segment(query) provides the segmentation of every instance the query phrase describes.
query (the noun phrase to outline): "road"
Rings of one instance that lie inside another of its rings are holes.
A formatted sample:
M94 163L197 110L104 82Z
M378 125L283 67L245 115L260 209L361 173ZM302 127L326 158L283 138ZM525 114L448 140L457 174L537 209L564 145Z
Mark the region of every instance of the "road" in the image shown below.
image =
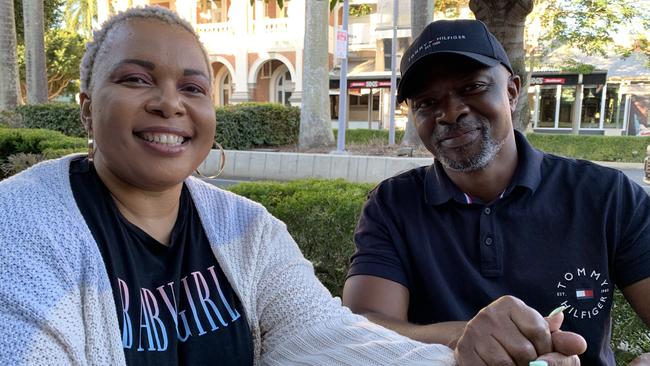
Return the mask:
M638 184L645 189L646 193L650 194L650 185L644 183L643 180L643 176L644 174L642 169L619 169L629 178Z
M619 169L631 179L642 187L643 187L646 193L650 194L650 185L645 184L643 181L643 169L629 169ZM222 188L226 188L235 184L250 180L244 179L214 179L210 180L206 180L210 183Z

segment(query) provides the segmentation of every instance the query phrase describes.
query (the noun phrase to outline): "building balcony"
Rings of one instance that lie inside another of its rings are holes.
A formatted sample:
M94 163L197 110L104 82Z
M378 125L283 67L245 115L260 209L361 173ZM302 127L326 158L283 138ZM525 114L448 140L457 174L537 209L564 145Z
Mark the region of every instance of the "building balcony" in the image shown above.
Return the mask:
M232 53L235 42L235 32L234 28L230 22L223 22L219 23L212 23L196 24L196 30L202 42L210 53Z

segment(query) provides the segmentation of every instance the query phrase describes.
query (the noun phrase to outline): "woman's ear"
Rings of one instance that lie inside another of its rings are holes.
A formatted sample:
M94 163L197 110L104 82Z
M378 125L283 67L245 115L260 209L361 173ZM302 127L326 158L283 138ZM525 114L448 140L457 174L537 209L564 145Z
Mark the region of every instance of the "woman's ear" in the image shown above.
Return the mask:
M90 96L86 93L80 93L80 102L81 106L80 111L80 115L81 121L86 131L90 133L92 130L92 116L91 101Z

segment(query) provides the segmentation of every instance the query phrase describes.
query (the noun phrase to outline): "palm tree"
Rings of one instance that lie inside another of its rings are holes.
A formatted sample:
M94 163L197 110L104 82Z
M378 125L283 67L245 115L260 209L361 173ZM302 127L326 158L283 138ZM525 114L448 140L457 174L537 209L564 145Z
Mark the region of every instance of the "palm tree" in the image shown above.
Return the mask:
M535 0L518 0L514 1L496 0L470 0L469 5L470 9L474 14L477 19L485 23L488 28L502 44L509 58L515 74L520 75L521 79L521 86L519 100L516 110L513 115L513 122L518 130L525 129L529 120L527 91L527 74L525 66L524 35L524 29L526 17L532 11L535 4Z
M65 0L64 11L64 23L66 27L66 30L73 32L79 32L87 38L90 38L94 21L97 16L97 4L96 0Z
M16 50L17 43L16 36L13 0L0 0L0 71L0 103L0 111L12 109L19 105L20 100L19 81Z
M434 1L432 0L411 0L411 35L414 40L433 19ZM417 146L422 144L422 143L417 133L410 110L409 110L405 133L401 143L402 146Z
M48 89L46 67L44 40L44 17L43 0L23 0L23 13L25 40L26 81L27 87L27 103L31 104L46 103L48 100Z
M331 127L329 92L329 85L328 38L329 0L306 0L304 45L303 68L303 85L309 87L303 87L299 140L299 147L306 148L334 145L334 139Z

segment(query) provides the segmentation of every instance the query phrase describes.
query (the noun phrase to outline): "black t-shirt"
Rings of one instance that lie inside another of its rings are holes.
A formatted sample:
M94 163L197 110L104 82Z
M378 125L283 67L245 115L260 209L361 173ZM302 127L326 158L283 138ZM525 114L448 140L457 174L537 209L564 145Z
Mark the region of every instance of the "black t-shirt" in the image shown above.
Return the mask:
M451 181L437 161L433 166L418 168L382 182L370 195L363 209L354 237L357 248L348 275L372 275L398 282L410 290L408 317L411 322L421 324L470 319L483 307L502 295L516 296L545 316L560 304L568 306L562 328L582 334L588 342L587 352L580 357L583 365L615 365L610 344L610 313L614 286L625 287L650 276L650 199L643 189L629 180L621 172L586 162L545 154L531 147L522 135L516 132L519 164L510 186L494 202L482 202L466 195Z
M220 267L212 251L187 187L183 184L178 217L171 233L170 246L163 245L121 215L107 189L86 159L79 158L71 161L70 180L76 202L97 243L104 260L113 291L127 365L253 365L252 336L240 301Z

